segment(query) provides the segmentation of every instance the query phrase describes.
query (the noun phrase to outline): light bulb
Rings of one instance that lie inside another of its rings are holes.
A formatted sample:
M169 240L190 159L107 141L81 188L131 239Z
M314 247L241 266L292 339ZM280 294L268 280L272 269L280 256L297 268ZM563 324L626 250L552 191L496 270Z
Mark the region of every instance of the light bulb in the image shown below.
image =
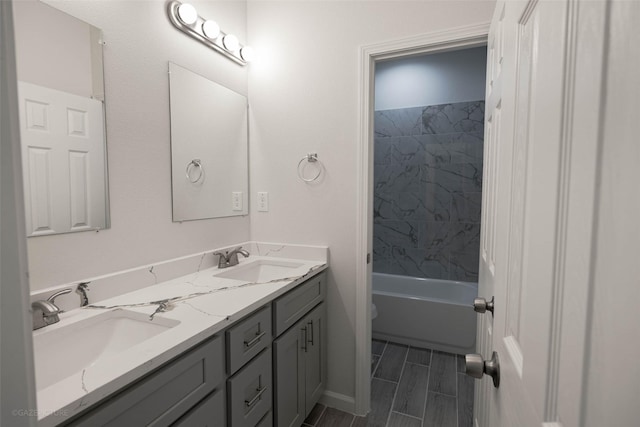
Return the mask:
M197 21L198 15L196 9L192 5L187 3L184 3L179 6L177 10L178 16L182 22L188 25L193 25Z
M203 32L207 38L211 39L215 39L219 36L220 32L220 28L218 24L214 21L210 20L208 20L203 23L202 28Z
M237 37L231 34L228 34L224 36L223 41L224 47L228 50L233 52L238 50L239 46L239 41Z
M245 46L240 49L240 55L243 60L247 62L251 62L255 57L255 53L254 49L249 46Z

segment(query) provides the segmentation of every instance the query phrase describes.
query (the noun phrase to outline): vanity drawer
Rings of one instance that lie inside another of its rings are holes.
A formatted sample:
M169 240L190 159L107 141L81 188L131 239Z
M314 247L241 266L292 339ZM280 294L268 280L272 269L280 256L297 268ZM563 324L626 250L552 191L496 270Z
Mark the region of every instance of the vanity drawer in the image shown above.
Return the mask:
M217 390L206 398L171 426L173 427L226 427L225 406L225 390L222 388Z
M239 369L270 344L272 339L272 323L271 310L270 306L267 306L232 327L226 332L227 344L227 360L228 372L231 376Z
M228 404L228 422L230 427L255 427L272 408L272 361L270 348L268 348L233 376L227 380Z
M326 273L320 273L278 299L273 303L274 311L274 322L275 334L277 337L293 325L317 304L324 300L326 293Z
M177 359L167 364L101 404L83 416L69 424L73 426L167 426L174 422L206 396L217 388L223 390L222 384L224 379L224 340L222 336L217 336Z

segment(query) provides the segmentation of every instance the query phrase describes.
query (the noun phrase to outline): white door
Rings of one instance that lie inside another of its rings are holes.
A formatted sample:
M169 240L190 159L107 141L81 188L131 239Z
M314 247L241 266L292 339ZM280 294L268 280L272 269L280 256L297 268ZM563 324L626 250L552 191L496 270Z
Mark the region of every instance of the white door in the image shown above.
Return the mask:
M567 251L566 238L567 223L580 217L581 212L568 212L568 204L571 109L573 64L577 15L576 3L565 0L547 1L505 1L497 4L489 36L485 149L485 171L479 288L479 295L488 299L495 295L495 318L489 312L479 315L478 350L487 361L495 350L499 357L501 376L499 388L495 388L488 375L477 381L474 419L478 427L514 427L541 426L558 420L559 370L561 354L563 288L566 282L563 267L573 254ZM585 300L588 291L587 286L571 290L576 301ZM563 387L562 393L580 395L580 382ZM582 188L588 196L595 193L594 182L583 182ZM579 336L584 333L584 322L570 325ZM572 421L565 425L579 425Z
M32 236L85 230L105 227L106 206L105 201L106 183L103 110L101 101L95 100L20 81L17 89L19 93L20 117L27 225L27 235Z

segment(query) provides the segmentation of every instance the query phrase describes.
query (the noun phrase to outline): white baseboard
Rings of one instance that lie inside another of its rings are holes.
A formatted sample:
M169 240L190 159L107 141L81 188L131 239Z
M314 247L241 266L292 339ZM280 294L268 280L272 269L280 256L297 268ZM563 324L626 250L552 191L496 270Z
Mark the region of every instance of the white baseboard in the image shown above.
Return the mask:
M320 398L320 403L333 408L353 414L355 411L355 401L354 397L341 394L330 391L325 391Z

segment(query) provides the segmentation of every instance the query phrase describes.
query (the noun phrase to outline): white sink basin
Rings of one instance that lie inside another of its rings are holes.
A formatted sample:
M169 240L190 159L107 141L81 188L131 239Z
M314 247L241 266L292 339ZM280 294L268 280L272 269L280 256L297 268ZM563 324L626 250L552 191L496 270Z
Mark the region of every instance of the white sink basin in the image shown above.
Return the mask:
M217 277L227 278L258 283L287 278L299 274L298 268L305 264L285 261L261 260L256 260L230 269L221 273L216 274Z
M121 309L117 309L60 327L50 326L41 329L33 333L36 382L38 391L48 387L89 367L96 362L106 357L129 349L143 341L155 336L179 324L179 321L156 317L149 321L149 315Z

